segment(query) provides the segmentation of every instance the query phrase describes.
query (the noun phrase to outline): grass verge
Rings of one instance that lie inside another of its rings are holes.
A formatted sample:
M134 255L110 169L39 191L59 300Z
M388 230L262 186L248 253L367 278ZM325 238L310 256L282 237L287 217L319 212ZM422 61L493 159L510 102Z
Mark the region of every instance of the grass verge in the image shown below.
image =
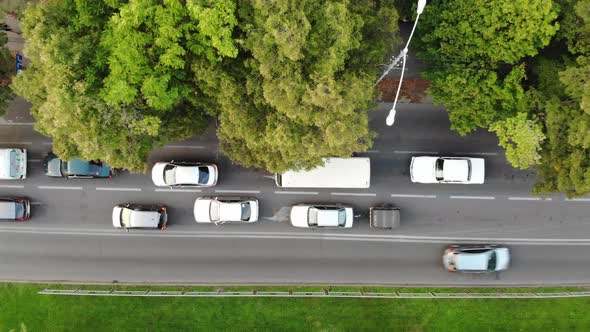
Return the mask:
M194 331L198 330L251 331L483 331L590 331L590 298L510 299L361 299L309 298L301 299L279 298L162 298L63 296L38 295L37 291L47 288L57 289L66 288L112 289L112 286L85 286L29 284L0 284L0 331L21 330L24 325L27 331ZM354 287L329 287L333 291L420 292L460 292L473 291L498 292L559 292L588 290L574 287L561 288L477 289ZM221 288L228 290L320 291L323 287L246 287L173 287L117 286L118 290L214 290Z

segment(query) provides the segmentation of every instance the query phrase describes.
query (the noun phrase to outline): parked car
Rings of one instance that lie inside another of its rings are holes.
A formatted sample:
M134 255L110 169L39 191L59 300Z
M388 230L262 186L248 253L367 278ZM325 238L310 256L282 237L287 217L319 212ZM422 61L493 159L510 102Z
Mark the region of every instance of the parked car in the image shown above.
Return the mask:
M167 219L168 219L167 212L167 207L164 205L151 205L129 204L121 204L114 207L112 213L112 218L113 226L117 228L149 228L166 229Z
M508 269L510 261L510 253L508 248L504 246L490 245L452 245L445 249L443 256L443 264L446 269L451 272L491 273Z
M254 198L234 197L200 197L196 199L194 206L194 216L197 223L216 223L214 224L235 222L244 223L252 223L258 221L259 211L259 205L258 200Z
M218 169L216 165L211 163L179 162L172 161L170 162L159 162L154 165L152 169L152 177L153 183L157 186L182 187L211 187L216 185L218 177Z
M444 157L421 156L417 157L412 157L410 168L410 173L411 181L417 183L445 183L468 184L483 184L485 175L485 162L483 158L455 157Z
M6 220L22 222L30 218L30 200L23 198L0 198L0 220Z
M296 227L310 228L323 227L348 228L352 227L353 223L353 209L351 206L341 205L330 205L308 204L301 204L292 206L290 213L290 220L292 225Z
M11 148L5 149L0 149L0 179L7 180L22 179L26 179L27 167L27 149Z
M43 167L46 175L52 177L75 178L109 178L113 175L110 167L100 161L85 161L77 158L67 161L62 160L50 151L43 160Z

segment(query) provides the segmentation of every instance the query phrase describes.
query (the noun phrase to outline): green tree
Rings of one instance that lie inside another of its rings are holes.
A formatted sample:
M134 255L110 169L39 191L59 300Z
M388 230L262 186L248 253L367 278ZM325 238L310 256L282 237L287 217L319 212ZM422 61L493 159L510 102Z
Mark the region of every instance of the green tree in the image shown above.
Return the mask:
M208 124L206 113L207 97L201 94L190 65L201 58L210 63L220 62L223 57L238 55L231 34L236 22L234 15L235 5L234 1L188 0L145 1L141 0L118 1L70 0L49 0L31 5L25 13L23 32L28 41L24 52L32 61L32 65L17 77L13 85L16 91L33 103L32 111L37 120L36 127L40 132L54 139L54 151L63 158L79 157L104 160L112 166L140 171L145 169L148 152L167 142L186 138L201 132Z
M244 67L236 66L232 59L224 62L222 71L204 66L195 66L195 75L211 96L215 97L220 109L218 134L224 152L244 166L265 168L273 173L293 168L305 168L315 166L326 156L347 156L370 147L373 134L369 131L367 111L373 107L376 94L374 83L377 67L384 59L398 25L396 11L391 5L367 0L348 1L282 0L254 0L240 9L239 39L243 41ZM218 77L218 82L211 85L212 77Z
M515 66L508 75L502 79L495 71L481 68L472 68L459 65L453 65L443 70L428 71L425 75L431 82L430 93L436 103L444 104L448 109L452 129L464 136L480 127L485 128L497 121L513 116L519 112L526 111L528 106L528 98L522 86L522 81L525 77L524 66Z
M423 44L421 48L428 58L441 58L445 60L456 60L467 63L475 61L482 61L486 63L495 63L500 62L514 64L520 61L523 57L536 55L539 49L549 44L551 38L560 27L554 22L558 14L556 5L553 1L541 0L498 0L494 1L480 0L457 0L453 1L433 0L426 6L418 35L423 36L421 40Z
M533 192L538 193L544 193L560 191L564 192L569 196L581 196L590 192L590 134L590 115L585 112L575 103L565 103L554 97L546 102L545 113L546 140L542 147L542 156L543 162L537 167L538 177L538 182L535 186Z
M541 159L540 152L541 148L541 144L545 137L542 127L537 120L528 119L527 113L521 112L515 116L490 124L489 130L496 133L499 139L499 144L506 149L506 158L514 167L522 169L527 169L539 163Z
M9 85L11 81L12 75L14 68L14 62L8 50L5 46L8 40L6 33L4 31L0 31L0 117L5 113L8 103L13 99L14 95Z

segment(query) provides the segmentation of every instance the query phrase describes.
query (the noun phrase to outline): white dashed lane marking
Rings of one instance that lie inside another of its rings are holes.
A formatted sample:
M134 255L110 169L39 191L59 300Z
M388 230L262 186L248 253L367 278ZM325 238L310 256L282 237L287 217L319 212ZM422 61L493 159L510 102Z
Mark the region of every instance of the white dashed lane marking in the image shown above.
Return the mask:
M451 194L450 199L462 199L481 200L493 200L496 198L492 196L462 196L452 195Z
M296 191L276 191L273 193L278 194L284 194L301 195L318 195L318 192L314 192Z
M139 192L143 190L140 188L123 188L101 187L97 187L96 190L99 191L124 191L135 192Z
M38 189L57 190L83 190L83 187L72 187L54 186L38 186Z
M392 197L407 198L435 198L438 196L434 195L426 195L408 194L393 194L389 195Z
M376 193L346 193L336 192L332 192L331 195L338 196L370 196L372 197L376 196Z

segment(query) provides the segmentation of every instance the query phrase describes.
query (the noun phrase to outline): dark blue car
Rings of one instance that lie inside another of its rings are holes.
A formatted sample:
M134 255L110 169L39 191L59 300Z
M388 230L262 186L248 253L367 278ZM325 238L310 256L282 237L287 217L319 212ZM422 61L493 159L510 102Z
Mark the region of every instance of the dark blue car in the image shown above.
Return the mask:
M109 166L99 161L86 161L76 158L69 161L64 161L60 159L54 154L50 152L45 158L43 162L43 167L46 175L52 177L77 178L109 178L112 176L112 172Z

